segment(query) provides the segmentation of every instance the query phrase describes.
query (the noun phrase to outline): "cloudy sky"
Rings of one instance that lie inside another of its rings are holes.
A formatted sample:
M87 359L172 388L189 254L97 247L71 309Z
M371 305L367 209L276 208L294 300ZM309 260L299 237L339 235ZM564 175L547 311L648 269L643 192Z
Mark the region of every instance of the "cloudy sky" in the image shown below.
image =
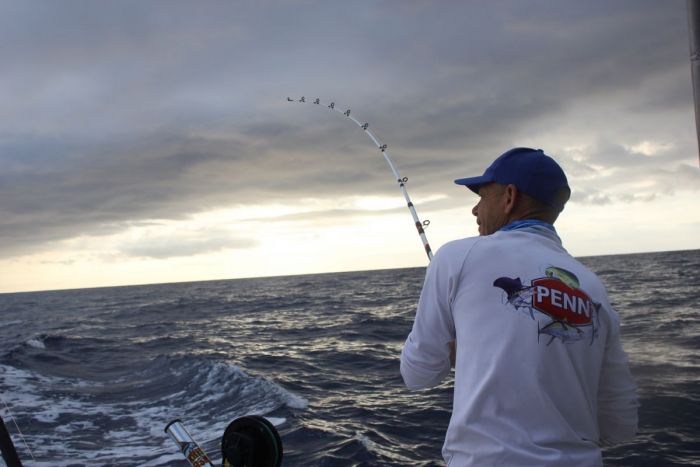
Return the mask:
M557 224L567 249L576 256L700 248L699 170L692 101L686 4L683 0L509 1L155 1L18 1L0 2L0 292L422 266L428 262L393 175L369 138L350 120L324 106L287 101L287 97L332 101L369 125L388 147L421 217L432 221L427 233L434 250L448 240L478 234L470 210L477 197L451 180L480 174L496 156L515 145L542 148L559 161L569 175L573 197Z

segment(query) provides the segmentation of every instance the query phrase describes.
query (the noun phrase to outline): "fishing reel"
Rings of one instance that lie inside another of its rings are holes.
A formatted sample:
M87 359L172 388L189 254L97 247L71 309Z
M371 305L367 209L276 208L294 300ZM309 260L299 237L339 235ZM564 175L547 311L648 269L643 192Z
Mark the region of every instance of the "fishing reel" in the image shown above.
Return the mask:
M282 461L283 453L283 447L281 439L274 425L268 420L261 416L250 415L238 418L229 424L221 438L222 467L279 467ZM180 420L176 419L166 425L165 430L170 436L193 467L215 467L209 457L193 439Z
M273 424L263 417L259 416L246 416L237 419L230 423L224 433L221 444L223 463L223 467L253 466L266 467L277 467L281 465L283 454L283 448L280 436Z

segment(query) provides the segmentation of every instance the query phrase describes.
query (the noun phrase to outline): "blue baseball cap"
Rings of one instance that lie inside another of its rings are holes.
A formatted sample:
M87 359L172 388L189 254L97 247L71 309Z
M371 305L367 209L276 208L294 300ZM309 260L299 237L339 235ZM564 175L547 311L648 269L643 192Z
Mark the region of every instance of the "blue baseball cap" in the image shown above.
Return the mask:
M504 185L513 184L521 191L535 199L557 210L563 209L563 203L557 200L557 193L563 188L569 188L565 173L557 163L540 149L518 147L510 150L498 157L486 170L482 176L454 180L455 184L464 185L477 194L482 185L490 183L498 183Z

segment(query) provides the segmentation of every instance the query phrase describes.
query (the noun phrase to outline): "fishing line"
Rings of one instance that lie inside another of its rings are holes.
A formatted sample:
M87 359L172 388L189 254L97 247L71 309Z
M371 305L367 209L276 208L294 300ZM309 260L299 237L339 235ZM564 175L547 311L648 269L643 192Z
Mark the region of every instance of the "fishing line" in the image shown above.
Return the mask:
M379 150L390 168L401 190L415 224L417 230L429 260L432 260L433 254L425 233L425 229L430 224L430 220L421 221L411 200L406 187L408 181L408 177L401 177L388 152L388 146L376 137L369 128L369 123L362 123L353 116L350 109L342 111L333 101L329 104L324 106L343 115L351 120L366 133ZM311 103L317 105L321 105L320 99L316 98L308 101L303 96L298 100L287 97L287 102Z
M29 453L31 458L34 463L36 460L31 449L28 444L12 412L9 407L4 398L0 397L5 408L10 417L10 418L18 433L22 442Z

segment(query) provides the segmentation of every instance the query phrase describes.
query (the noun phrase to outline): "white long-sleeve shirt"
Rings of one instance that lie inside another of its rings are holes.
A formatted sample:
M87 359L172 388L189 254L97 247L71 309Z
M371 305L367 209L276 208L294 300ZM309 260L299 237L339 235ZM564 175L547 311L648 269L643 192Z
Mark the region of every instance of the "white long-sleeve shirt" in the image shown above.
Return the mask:
M633 438L637 428L637 404L636 390L620 340L618 315L611 307L604 287L597 276L568 254L555 233L545 227L535 226L450 242L440 249L429 266L412 330L405 343L401 356L401 372L407 387L417 389L437 385L450 372L449 343L456 340L455 380L453 410L443 448L443 456L449 466L510 466L602 466L600 444L621 442Z

